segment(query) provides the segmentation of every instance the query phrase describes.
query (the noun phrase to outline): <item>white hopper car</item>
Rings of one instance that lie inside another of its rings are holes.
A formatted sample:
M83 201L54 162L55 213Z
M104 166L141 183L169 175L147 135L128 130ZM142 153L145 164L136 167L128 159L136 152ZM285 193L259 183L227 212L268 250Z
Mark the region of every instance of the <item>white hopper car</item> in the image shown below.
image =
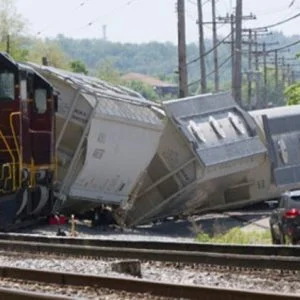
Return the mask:
M212 210L238 207L266 199L278 197L284 189L298 187L300 180L300 106L279 108L256 111L248 113L239 107L228 93L210 94L163 102L162 110L156 105L121 87L113 87L100 80L59 70L49 67L33 65L35 69L50 81L60 93L60 97L57 119L57 134L59 197L65 211L83 212L101 205L106 205L111 207L115 220L122 226L134 226L170 216L185 215Z
M168 120L157 153L145 173L143 183L135 197L131 199L131 208L125 210L119 209L116 219L128 226L132 226L175 215L186 215L230 208L236 208L264 200L279 197L280 193L288 188L300 188L300 105L261 110L248 113L237 106L230 94L223 93L212 95L204 95L164 102L164 107L168 116ZM160 172L155 172L160 165Z
M56 144L58 159L57 164L58 168L57 173L59 194L57 195L66 211L69 207L72 212L83 211L104 204L114 207L126 204L132 190L155 154L163 128L163 122L158 116L160 112L152 102L147 101L136 93L121 87L114 87L98 79L68 72L49 67L31 64L34 68L52 83L59 92L58 111L56 117Z

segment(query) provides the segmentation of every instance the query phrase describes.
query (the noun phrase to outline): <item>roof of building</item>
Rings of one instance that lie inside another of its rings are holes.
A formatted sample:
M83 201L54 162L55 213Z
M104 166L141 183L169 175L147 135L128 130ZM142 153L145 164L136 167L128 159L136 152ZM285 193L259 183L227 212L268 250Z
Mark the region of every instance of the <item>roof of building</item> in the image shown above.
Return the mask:
M157 78L149 76L144 74L138 73L128 73L124 75L123 74L122 79L127 80L133 80L140 81L151 86L164 87L177 87L177 85L172 83L165 82Z

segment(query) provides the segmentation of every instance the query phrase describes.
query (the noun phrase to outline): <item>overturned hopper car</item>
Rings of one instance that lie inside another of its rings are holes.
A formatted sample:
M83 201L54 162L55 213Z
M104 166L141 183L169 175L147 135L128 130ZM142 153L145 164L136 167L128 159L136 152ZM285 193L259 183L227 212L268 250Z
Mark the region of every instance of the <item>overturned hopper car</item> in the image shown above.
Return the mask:
M121 87L114 87L98 79L53 68L31 64L34 68L52 83L59 92L59 104L56 116L57 136L56 145L58 160L58 196L65 211L76 212L83 212L103 204L113 207L118 207L128 201L132 190L137 183L150 162L156 151L163 128L163 122L159 116L160 112L159 108L155 108L154 103L147 101L136 93Z
M167 114L168 120L159 145L158 150L144 175L143 182L136 188L135 197L130 198L130 207L126 209L118 209L115 218L127 226L131 226L175 215L185 215L229 208L237 208L267 199L278 197L284 189L299 187L300 180L300 106L277 108L257 111L249 113L243 110L235 103L230 94L223 93L214 95L204 95L165 102L164 107Z

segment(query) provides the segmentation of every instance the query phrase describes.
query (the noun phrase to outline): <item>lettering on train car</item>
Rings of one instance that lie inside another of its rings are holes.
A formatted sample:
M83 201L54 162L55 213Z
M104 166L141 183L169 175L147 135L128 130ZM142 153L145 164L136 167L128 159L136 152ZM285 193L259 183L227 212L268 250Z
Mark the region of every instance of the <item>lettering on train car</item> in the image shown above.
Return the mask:
M105 144L106 140L106 134L102 132L100 132L98 136L97 141L101 144Z
M105 152L105 150L103 149L99 149L97 147L94 151L92 156L95 158L100 160L103 156L103 155Z

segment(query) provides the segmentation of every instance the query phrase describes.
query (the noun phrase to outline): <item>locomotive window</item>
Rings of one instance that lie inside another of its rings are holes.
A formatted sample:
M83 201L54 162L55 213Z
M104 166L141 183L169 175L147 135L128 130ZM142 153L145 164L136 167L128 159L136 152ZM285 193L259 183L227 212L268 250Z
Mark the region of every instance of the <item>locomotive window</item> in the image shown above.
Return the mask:
M44 89L36 89L35 92L35 98L34 96L35 102L35 107L38 113L45 113L45 112L47 109L47 91Z
M15 99L14 80L14 75L15 74L6 72L4 73L0 73L0 99L10 100L14 100Z

